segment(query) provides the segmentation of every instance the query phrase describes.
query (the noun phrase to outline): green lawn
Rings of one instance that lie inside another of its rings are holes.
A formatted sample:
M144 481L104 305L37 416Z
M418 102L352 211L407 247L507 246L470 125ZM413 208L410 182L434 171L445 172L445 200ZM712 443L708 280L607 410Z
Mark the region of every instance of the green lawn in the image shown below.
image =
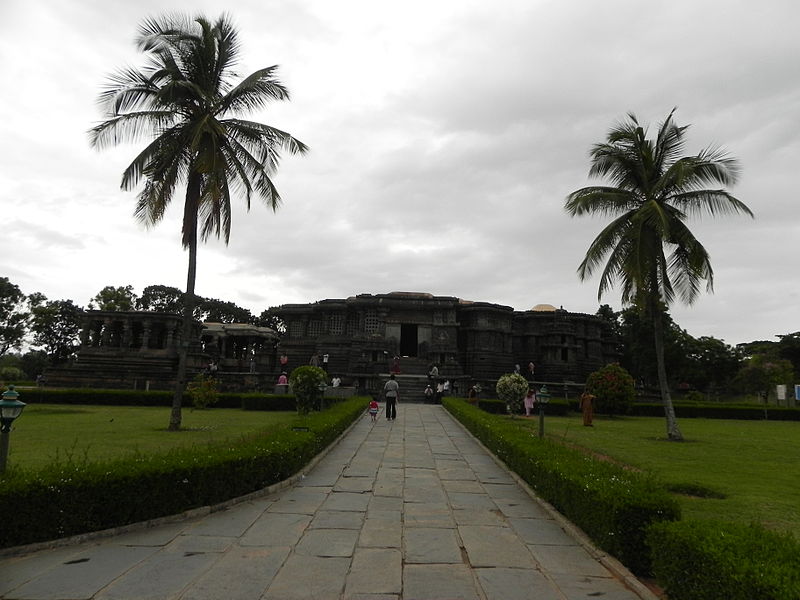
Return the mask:
M679 425L687 441L681 443L667 441L664 418L635 417L595 418L594 427L583 427L580 415L563 417L547 416L545 421L546 435L552 439L578 446L616 461L653 474L668 486L695 487L723 494L724 498L699 497L685 493L675 495L681 502L684 518L701 519L721 519L747 523L755 520L770 528L792 532L800 540L800 423L790 422L718 420L712 419L679 419ZM538 419L516 419L538 431Z
M177 447L200 445L240 437L275 424L288 422L298 416L293 412L246 411L234 409L183 410L182 430L178 432L167 432L170 407L124 407L29 404L15 424L10 441L9 466L38 468L57 461L68 462L100 461L135 453L161 452Z

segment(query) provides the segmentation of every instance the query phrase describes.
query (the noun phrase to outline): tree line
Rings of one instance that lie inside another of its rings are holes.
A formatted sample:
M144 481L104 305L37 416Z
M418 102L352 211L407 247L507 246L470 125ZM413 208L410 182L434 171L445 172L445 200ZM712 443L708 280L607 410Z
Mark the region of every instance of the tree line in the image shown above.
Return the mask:
M800 332L776 335L777 341L760 340L732 345L712 336L695 337L675 323L668 311L664 309L664 355L669 377L669 387L685 396L713 400L755 394L766 398L775 396L775 386L781 384L793 386L795 374L800 373ZM658 372L653 339L653 324L633 306L616 312L608 305L602 305L596 315L609 323L616 339L621 364L633 376L639 391L658 389Z

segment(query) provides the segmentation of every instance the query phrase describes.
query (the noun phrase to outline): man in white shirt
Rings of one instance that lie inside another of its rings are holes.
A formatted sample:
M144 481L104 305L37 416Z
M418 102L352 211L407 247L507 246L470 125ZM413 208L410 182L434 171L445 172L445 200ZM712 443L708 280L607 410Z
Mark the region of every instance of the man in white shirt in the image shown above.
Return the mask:
M389 379L386 383L383 390L386 403L386 412L387 420L391 421L396 419L396 406L399 395L399 385L395 378L395 374L391 374Z

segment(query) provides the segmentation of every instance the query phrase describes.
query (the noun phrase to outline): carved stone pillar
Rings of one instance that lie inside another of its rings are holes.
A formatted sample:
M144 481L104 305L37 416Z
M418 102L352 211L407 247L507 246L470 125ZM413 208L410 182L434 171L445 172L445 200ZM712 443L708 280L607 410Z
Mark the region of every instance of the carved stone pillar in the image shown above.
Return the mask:
M141 348L146 350L149 346L149 339L151 331L151 322L148 318L143 321L143 326L142 341Z
M126 349L130 347L132 335L132 325L129 317L123 321L123 327L121 347Z
M101 339L100 346L108 346L110 338L112 326L112 322L110 318L105 318L103 321Z

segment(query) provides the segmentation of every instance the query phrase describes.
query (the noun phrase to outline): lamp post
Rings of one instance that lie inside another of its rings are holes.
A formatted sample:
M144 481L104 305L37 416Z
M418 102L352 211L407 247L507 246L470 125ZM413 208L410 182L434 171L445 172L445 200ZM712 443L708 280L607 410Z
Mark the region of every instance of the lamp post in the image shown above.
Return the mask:
M325 392L327 388L327 384L323 382L318 385L318 389L320 397L320 411L323 411L325 408Z
M18 400L19 394L15 390L13 385L9 385L7 391L3 392L0 404L0 473L5 472L9 448L9 442L11 427L14 420L20 416L26 404Z
M539 428L538 435L539 439L544 437L544 421L545 415L544 406L548 403L551 396L547 389L547 385L543 385L537 394L537 401L539 405Z

